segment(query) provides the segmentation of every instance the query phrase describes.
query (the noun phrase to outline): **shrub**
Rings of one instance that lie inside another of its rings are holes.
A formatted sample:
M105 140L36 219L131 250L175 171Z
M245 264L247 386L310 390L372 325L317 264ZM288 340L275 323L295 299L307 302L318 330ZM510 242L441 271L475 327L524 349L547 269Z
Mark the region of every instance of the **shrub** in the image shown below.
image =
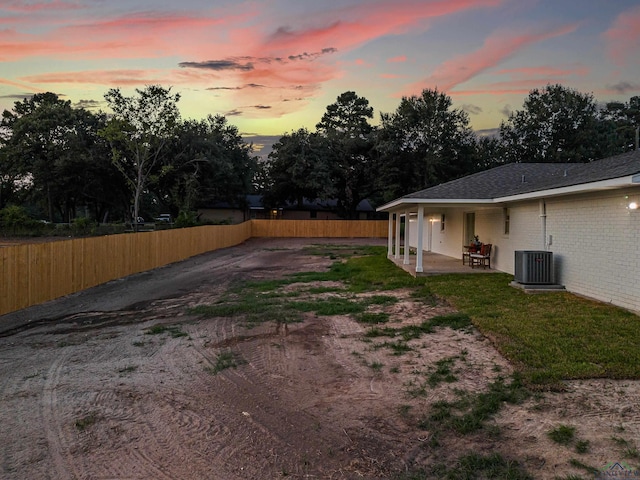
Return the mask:
M23 206L10 205L0 210L0 228L8 230L15 234L17 230L24 229L34 228L38 226L38 222L31 218Z
M181 211L178 215L175 221L175 226L179 228L192 227L198 225L197 212L191 211Z

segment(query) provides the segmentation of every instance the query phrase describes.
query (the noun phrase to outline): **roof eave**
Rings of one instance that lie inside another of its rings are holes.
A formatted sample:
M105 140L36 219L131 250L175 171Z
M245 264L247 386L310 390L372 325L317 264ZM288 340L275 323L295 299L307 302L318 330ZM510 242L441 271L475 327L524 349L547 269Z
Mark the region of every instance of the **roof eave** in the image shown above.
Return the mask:
M635 174L611 179L567 186L534 191L525 193L487 199L467 199L463 198L453 199L429 199L411 198L403 197L378 207L375 211L380 211L389 212L397 210L403 210L403 206L436 205L440 207L451 206L476 205L488 205L538 199L571 194L585 193L593 191L627 187L640 184L640 174Z
M541 190L520 194L501 197L494 199L494 203L503 203L537 199L572 194L585 193L594 191L621 188L640 183L640 175L628 176L599 181Z
M376 211L384 211L389 212L395 210L402 210L401 206L408 205L414 206L423 205L454 206L471 205L482 205L491 204L495 201L492 199L431 199L409 198L403 197L383 205L377 208Z

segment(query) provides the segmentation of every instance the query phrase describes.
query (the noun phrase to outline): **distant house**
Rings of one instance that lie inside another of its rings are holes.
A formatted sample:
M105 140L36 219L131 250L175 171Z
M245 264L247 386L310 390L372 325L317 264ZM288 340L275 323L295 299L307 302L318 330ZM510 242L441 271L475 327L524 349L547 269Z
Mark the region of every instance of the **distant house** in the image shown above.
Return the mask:
M224 222L234 224L243 222L252 219L272 219L303 220L313 219L334 220L340 218L337 213L337 200L314 200L304 199L301 205L294 203L288 203L281 207L272 209L264 207L262 195L247 195L244 207L230 204L226 202L221 202L201 207L198 211L201 220L205 220L217 222ZM358 219L363 220L374 218L380 218L368 200L363 200L357 205Z
M515 251L553 251L556 282L562 284L570 291L640 312L640 149L628 153L585 164L564 164L524 163L508 164L404 196L382 206L377 210L389 213L389 255L398 253L401 239L416 248L416 272L423 272L422 250L460 258L463 249L477 234L481 242L493 244L491 268L513 274L515 267ZM403 234L400 226L402 220L406 223Z

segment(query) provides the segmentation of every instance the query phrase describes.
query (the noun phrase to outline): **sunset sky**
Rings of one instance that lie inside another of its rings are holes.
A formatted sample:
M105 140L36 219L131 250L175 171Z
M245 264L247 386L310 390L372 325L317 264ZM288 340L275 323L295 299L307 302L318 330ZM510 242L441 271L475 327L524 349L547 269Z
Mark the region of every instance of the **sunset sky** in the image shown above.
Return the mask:
M423 88L437 88L451 96L455 107L468 111L474 130L493 129L512 111L519 109L530 89L556 82L594 96L600 103L640 95L640 0L255 0L2 0L0 7L0 109L11 109L15 102L38 92L51 91L79 106L105 110L104 93L117 86L127 95L151 83L171 87L182 95L179 105L183 117L200 119L209 114L222 114L245 135L278 136L303 126L313 130L327 107L343 91L352 90L369 100L378 122L380 112L394 112L403 95L419 94Z

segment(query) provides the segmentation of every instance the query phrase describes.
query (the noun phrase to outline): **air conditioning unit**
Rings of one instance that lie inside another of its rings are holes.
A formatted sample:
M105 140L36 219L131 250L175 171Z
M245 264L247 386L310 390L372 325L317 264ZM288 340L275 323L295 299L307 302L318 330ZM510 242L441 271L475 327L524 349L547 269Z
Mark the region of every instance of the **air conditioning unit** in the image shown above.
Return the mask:
M523 284L554 284L553 252L548 251L515 251L515 276L514 281Z

